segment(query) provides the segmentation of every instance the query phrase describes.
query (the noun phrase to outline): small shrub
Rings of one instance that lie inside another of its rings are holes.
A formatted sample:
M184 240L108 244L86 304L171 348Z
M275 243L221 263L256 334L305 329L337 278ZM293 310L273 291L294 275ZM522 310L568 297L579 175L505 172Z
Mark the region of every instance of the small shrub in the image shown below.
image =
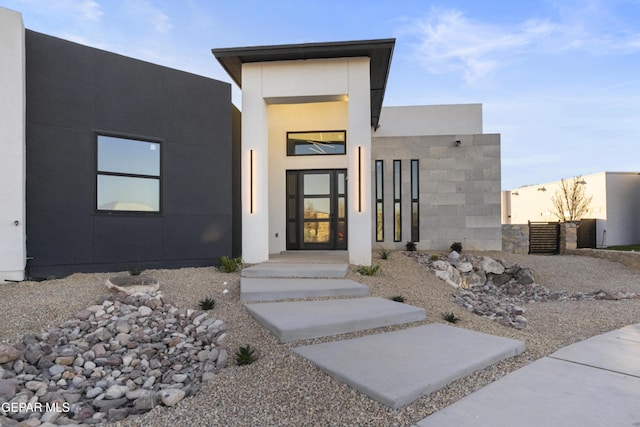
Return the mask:
M456 315L452 312L443 312L441 315L442 319L448 322L453 324L457 323L460 319L456 317Z
M200 309L205 310L211 310L214 308L215 304L215 300L211 298L205 298L199 302L199 305Z
M144 270L141 265L137 264L131 264L127 266L127 270L130 276L137 276L141 275L144 271Z
M372 276L377 274L380 270L380 265L376 264L377 265L368 266L362 265L357 268L356 272L362 275L371 276Z
M407 251L416 251L417 247L415 242L408 241L405 246Z
M396 302L404 303L405 302L405 298L404 297L400 295L397 295L392 297L389 299Z
M249 344L245 346L240 346L238 350L234 353L236 364L240 366L245 365L249 365L256 361L257 357L255 354L255 349L251 348Z
M243 264L243 260L239 257L235 258L231 258L223 255L220 259L220 265L218 266L219 270L226 273L230 273L235 272L241 269Z
M391 253L391 250L383 248L379 248L377 251L381 259L385 260L388 259Z
M440 256L436 254L432 254L430 257L431 262L432 261L436 261L440 259Z
M461 254L463 249L462 246L463 245L459 242L454 242L451 246L450 248L451 250L456 252L459 254Z

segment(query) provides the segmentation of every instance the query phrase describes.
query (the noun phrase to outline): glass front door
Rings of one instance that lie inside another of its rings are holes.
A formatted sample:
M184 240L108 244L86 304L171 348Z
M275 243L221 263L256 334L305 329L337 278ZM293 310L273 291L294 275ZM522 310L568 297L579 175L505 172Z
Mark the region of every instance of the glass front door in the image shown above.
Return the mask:
M299 170L287 171L287 249L318 249L331 250L347 248L346 183L346 169L338 170Z

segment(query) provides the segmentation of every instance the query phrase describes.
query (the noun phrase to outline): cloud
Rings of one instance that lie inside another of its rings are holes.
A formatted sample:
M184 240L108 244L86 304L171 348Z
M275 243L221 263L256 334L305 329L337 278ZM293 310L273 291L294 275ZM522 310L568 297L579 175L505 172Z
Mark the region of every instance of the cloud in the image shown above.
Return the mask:
M79 16L83 19L96 22L96 21L100 21L103 14L102 8L98 2L94 0L51 0L46 2L42 2L35 0L23 0L23 2L37 8L45 13L53 15L58 12L66 13L70 15Z
M128 14L140 18L141 21L151 26L156 33L163 34L170 34L173 28L173 25L168 15L167 15L147 0L130 0L126 2L125 10Z
M410 21L399 33L413 40L408 42L413 46L413 55L430 72L434 74L455 73L461 75L467 84L472 85L500 69L522 58L538 55L555 55L573 51L599 55L608 54L628 54L640 51L640 33L631 25L626 25L623 18L610 17L604 22L598 20L603 14L602 9L589 9L589 13L575 13L570 18L561 16L557 19L531 19L516 23L489 23L467 17L460 11L452 9L434 9L424 17Z
M530 20L511 28L503 27L469 19L457 10L433 10L428 16L413 23L407 33L417 39L416 55L430 72L437 74L452 72L462 73L466 82L472 84L489 74L512 54L556 31L556 25L547 21Z

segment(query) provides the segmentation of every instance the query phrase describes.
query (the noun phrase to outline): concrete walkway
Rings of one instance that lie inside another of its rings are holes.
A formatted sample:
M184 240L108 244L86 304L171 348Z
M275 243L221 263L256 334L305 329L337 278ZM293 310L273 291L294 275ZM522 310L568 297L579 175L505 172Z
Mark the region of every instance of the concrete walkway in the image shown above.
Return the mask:
M504 427L516 425L526 427L551 426L592 426L623 427L640 426L640 323L575 343L532 363L471 394L451 405L417 423L419 427L473 426Z
M300 347L292 350L312 361L323 370L372 398L394 409L400 408L457 380L509 357L515 356L526 350L523 342L476 332L441 324L435 323L388 333L370 335L359 338Z
M294 348L294 352L308 359L332 376L391 408L399 408L456 380L524 351L524 342L475 332L440 324L430 324L391 332ZM366 297L369 293L369 287L344 279L349 266L344 261L344 254L333 255L315 254L311 258L298 254L285 254L269 262L243 269L241 280L241 301L276 301L244 304L251 315L283 342L325 337L424 320L427 315L426 309L381 298ZM349 298L296 301L277 301L287 299L329 297L350 297ZM315 256L323 261L314 263Z

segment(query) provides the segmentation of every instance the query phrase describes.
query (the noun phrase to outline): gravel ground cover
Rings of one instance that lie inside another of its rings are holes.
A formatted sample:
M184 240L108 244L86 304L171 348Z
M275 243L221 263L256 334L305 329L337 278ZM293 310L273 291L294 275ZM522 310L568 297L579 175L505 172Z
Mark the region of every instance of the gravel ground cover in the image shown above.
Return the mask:
M223 370L195 396L185 399L173 408L158 407L138 419L129 419L118 424L128 426L408 426L512 371L569 344L640 321L640 299L616 301L556 301L525 305L528 328L518 330L500 325L466 311L452 301L451 294L455 290L401 252L395 252L385 261L374 254L374 263L381 264L381 274L370 277L357 275L353 266L348 277L372 287L372 295L387 298L402 294L408 304L425 307L428 314L426 321L326 338L282 344L247 313L239 301L239 273L220 273L214 268L193 268L177 270L153 270L144 272L158 279L165 296L180 308L197 308L199 300L209 297L216 300L214 315L228 323L227 343L231 354L242 345L249 344L257 349L259 361L247 366L231 366ZM292 347L395 330L431 322L444 322L440 317L442 312L453 312L460 320L459 327L526 341L527 349L522 355L502 362L454 383L401 409L389 409L323 373L308 361L290 351ZM76 274L60 280L0 284L0 342L15 343L26 333L36 333L63 322L107 293L103 282L114 273ZM476 253L503 259L534 269L536 282L556 291L589 291L604 290L640 292L640 272L606 260L576 256L527 256L493 252Z

